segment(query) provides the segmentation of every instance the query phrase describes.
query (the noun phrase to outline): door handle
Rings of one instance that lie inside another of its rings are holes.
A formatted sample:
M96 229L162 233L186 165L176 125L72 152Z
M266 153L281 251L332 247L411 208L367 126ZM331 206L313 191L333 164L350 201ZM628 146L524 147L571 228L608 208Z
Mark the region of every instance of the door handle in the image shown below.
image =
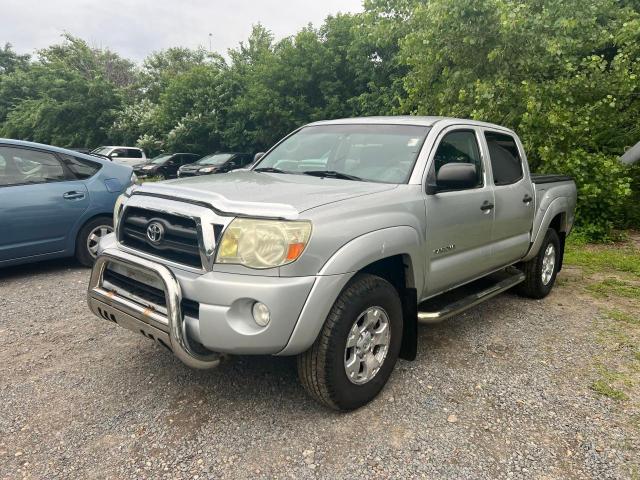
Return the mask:
M85 194L81 192L74 191L70 191L63 194L63 198L68 200L72 200L81 199L85 198Z
M489 202L490 201L485 201L480 208L483 211L488 211L494 208L494 204Z
M525 195L522 201L524 202L522 203L530 203L533 199L529 194L525 194Z

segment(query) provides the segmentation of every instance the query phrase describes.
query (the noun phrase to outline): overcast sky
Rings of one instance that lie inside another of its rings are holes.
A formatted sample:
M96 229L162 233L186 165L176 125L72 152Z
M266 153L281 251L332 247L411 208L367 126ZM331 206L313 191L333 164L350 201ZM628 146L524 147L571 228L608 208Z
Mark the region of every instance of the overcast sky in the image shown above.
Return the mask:
M250 32L252 24L259 22L273 32L277 39L291 35L310 22L318 26L328 14L362 11L361 0L300 0L296 1L274 0L94 0L0 0L0 45L9 41L19 53L32 53L36 50L60 41L60 34L66 31L87 40L91 46L106 47L132 60L139 61L152 52L174 46L209 48L209 32L213 50L222 53L246 39Z

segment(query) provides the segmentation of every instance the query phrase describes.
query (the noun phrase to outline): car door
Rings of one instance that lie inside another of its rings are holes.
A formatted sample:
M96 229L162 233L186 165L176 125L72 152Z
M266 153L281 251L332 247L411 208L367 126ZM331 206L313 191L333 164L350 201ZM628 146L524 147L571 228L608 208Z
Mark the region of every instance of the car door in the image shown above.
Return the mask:
M491 171L495 197L494 222L492 237L491 268L497 268L510 264L522 258L526 253L529 247L535 207L533 198L534 194L522 149L513 135L503 132L484 129L483 137Z
M70 235L78 219L89 206L89 194L84 182L77 180L70 171L55 154L41 150L5 145L0 145L0 156L4 165L4 171L0 178L0 223L2 230L0 237L0 261L64 251Z
M487 271L489 267L488 257L491 251L491 237L493 222L493 187L487 180L487 175L479 141L480 131L473 127L450 127L441 133L436 143L437 147L431 152L428 164L427 183L434 183L439 169L447 163L470 163L476 166L477 182L475 187L442 191L425 196L426 210L426 296L431 296L477 278Z

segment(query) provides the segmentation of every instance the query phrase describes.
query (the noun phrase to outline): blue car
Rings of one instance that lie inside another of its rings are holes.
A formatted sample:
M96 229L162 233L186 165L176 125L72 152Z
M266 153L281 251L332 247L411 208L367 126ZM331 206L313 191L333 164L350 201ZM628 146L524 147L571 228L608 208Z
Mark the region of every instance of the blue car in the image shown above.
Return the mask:
M60 148L23 141L0 139L0 267L60 257L75 256L82 265L89 266L93 264L100 238L113 231L112 222L114 205L118 196L136 180L131 167L117 164L105 159Z

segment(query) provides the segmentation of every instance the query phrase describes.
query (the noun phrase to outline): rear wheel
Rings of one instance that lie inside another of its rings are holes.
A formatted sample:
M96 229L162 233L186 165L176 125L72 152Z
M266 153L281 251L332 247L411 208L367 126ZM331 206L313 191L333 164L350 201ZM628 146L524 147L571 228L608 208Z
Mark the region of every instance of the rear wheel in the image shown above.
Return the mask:
M114 231L111 217L102 216L92 219L83 226L78 234L76 245L76 250L75 254L76 258L82 265L90 267L94 264L98 251L98 245L101 239L108 234Z
M395 288L387 281L374 275L358 274L344 289L334 304L317 339L311 348L298 356L297 363L299 376L304 387L318 402L337 410L351 410L361 407L376 397L386 383L398 359L402 334L402 310L399 296Z
M534 258L522 264L521 269L525 275L525 281L518 285L517 289L518 293L531 298L541 299L547 296L550 292L555 282L561 253L559 236L554 229L548 229L542 244L538 253Z

